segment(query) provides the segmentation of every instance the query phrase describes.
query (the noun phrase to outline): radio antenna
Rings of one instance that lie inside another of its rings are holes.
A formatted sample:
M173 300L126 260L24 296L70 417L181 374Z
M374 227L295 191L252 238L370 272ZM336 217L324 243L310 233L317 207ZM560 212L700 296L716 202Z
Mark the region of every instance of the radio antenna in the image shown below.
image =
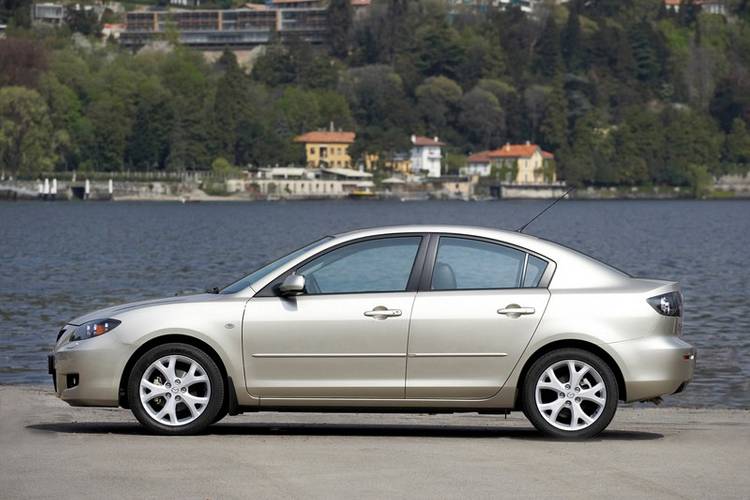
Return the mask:
M516 232L523 233L526 228L540 217L576 189L576 187L572 187L568 190L561 196L539 213L524 225L517 229Z

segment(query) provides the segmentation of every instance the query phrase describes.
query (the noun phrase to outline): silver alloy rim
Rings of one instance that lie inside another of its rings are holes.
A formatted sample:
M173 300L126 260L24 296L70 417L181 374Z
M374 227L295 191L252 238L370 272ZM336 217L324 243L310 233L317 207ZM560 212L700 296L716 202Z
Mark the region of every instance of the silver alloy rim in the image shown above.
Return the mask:
M191 423L204 412L209 402L211 394L211 385L206 370L198 362L184 355L168 355L160 358L152 363L145 371L140 382L140 399L143 407L151 418L161 424L172 426L181 426Z
M545 420L556 428L567 431L575 431L587 428L595 422L601 415L605 407L606 399L606 388L602 377L593 367L586 363L578 360L564 360L555 363L546 369L539 378L536 385L535 396L537 408Z

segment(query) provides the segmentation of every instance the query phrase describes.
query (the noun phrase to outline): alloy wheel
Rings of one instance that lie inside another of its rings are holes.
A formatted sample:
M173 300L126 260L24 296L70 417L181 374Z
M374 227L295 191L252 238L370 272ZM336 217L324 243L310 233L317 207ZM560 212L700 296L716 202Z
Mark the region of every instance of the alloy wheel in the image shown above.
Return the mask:
M211 384L207 373L203 366L193 359L184 355L166 355L151 363L144 372L139 385L139 392L141 404L150 417L160 424L171 426L180 426L188 424L197 419L206 409L211 397Z
M607 398L604 380L598 371L590 365L582 361L576 360L563 360L554 363L541 373L535 387L535 399L536 405L543 418L550 424L559 429L567 431L576 431L584 429L596 422L604 410Z

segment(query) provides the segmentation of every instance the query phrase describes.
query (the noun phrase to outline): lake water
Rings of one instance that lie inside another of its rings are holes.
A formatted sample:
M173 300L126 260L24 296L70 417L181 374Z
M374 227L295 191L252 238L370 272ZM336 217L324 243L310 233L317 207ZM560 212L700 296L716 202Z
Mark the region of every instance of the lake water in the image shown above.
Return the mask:
M547 204L539 201L451 202L306 201L296 202L189 204L148 203L0 202L0 383L52 383L46 373L46 355L61 325L76 315L110 305L225 285L272 258L323 235L361 227L407 223L453 223L516 229ZM750 202L736 201L564 201L531 226L527 232L572 246L637 276L677 280L682 283L686 310L683 336L700 349L695 380L683 394L666 398L667 405L750 407Z

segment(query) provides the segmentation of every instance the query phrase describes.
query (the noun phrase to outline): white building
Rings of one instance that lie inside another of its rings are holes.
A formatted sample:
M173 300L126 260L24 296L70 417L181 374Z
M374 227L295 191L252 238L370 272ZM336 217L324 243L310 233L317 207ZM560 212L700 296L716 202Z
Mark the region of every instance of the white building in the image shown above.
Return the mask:
M227 181L227 191L231 193L244 192L253 192L258 195L276 198L341 198L360 193L371 193L374 186L372 179L372 174L351 169L339 168L325 168L319 169L288 167L277 167L275 168L262 168L249 173L247 179L231 179Z
M32 22L35 24L45 24L57 26L61 25L63 23L65 15L65 8L62 4L48 3L37 3L32 5Z
M438 137L431 138L412 135L411 140L412 145L411 154L411 163L412 173L434 178L441 176L442 152L442 147L446 145L439 141Z
M693 0L693 5L700 8L701 12L705 13L721 15L727 15L727 9L724 0ZM667 9L675 12L679 12L683 0L664 0L664 3Z

